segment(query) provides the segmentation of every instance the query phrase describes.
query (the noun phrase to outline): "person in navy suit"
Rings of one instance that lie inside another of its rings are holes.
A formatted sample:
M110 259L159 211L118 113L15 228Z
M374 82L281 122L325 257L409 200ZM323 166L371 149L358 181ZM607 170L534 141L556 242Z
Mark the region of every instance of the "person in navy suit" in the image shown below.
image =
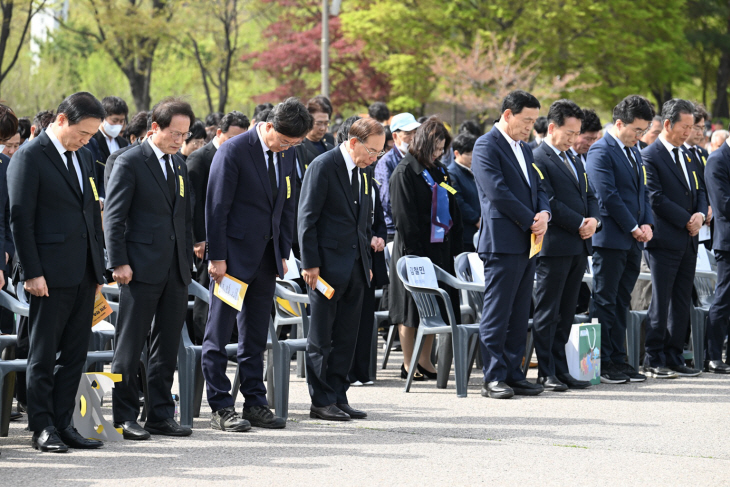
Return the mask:
M662 121L663 129L656 141L641 151L647 174L647 184L655 225L653 238L645 244L645 256L651 272L653 293L647 316L646 328L644 372L656 378L669 378L697 376L701 371L687 367L683 355L684 344L690 320L690 307L697 255L699 230L704 223L708 208L704 185L700 183L700 171L695 162L680 149L693 128L693 104L680 98L666 101L662 108Z
M613 126L588 151L586 167L589 182L598 199L603 230L593 237L593 266L594 280L592 316L601 323L601 382L613 384L642 381L647 379L627 363L625 346L627 322L631 293L640 272L642 244L651 240L653 233L653 220L646 183L646 174L639 151L635 146L649 128L654 115L654 109L646 99L637 95L629 95L613 109Z
M463 224L463 250L472 253L475 249L473 241L474 235L478 230L481 223L481 211L479 197L471 167L472 163L472 153L477 137L470 133L464 132L456 136L452 143L452 147L454 151L454 160L447 169L452 181L453 187L456 191L455 197L460 210Z
M532 233L540 242L547 230L550 207L547 194L541 186L531 151L525 142L539 114L540 102L532 95L519 89L507 95L502 103L502 115L491 131L477 139L472 156L472 169L476 182L481 205L482 223L479 233L477 251L484 263L486 284L480 332L480 343L484 366L484 384L481 395L496 398L508 398L514 395L538 395L544 387L527 381L521 369L524 356L535 268L535 260L529 258Z
M246 431L252 426L267 428L285 428L286 421L272 413L268 406L263 378L263 360L277 276L284 276L287 271L286 262L292 247L296 193L296 147L313 127L313 118L297 98L290 98L275 107L266 122L259 122L246 132L230 139L217 150L210 167L205 212L210 282L210 308L202 348L202 368L207 386L207 398L212 410L211 427L224 431ZM225 347L229 342L235 324L238 328L238 357L240 389L245 401L241 416L235 411L230 382L226 375L227 357ZM227 274L249 285L240 312L213 295L215 286Z
M580 134L584 112L571 100L558 100L551 105L548 114L548 132L543 142L533 153L543 187L549 198L552 216L536 265L535 305L533 334L538 362L538 381L546 390L564 391L569 388L582 389L590 386L590 382L577 380L570 375L565 350L569 338L581 284L586 268L588 255L592 253L591 237L600 227L598 203L591 189L581 160L573 156L570 148Z
M728 334L730 322L730 190L730 138L720 148L712 152L707 160L707 164L705 168L705 180L707 193L715 215L714 221L713 248L717 264L717 281L714 300L709 311L709 320L706 334L707 338L704 367L706 371L722 374L730 374L730 365L722 362L722 351L725 338Z

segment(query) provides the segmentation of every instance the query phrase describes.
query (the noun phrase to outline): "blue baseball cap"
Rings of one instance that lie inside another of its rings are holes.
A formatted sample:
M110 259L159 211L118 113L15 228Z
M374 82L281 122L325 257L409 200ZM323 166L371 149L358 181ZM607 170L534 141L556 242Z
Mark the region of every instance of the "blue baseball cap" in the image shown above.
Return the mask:
M417 129L421 125L415 118L412 114L406 112L394 116L391 121L390 126L391 132L394 132L398 130L402 131L407 132Z

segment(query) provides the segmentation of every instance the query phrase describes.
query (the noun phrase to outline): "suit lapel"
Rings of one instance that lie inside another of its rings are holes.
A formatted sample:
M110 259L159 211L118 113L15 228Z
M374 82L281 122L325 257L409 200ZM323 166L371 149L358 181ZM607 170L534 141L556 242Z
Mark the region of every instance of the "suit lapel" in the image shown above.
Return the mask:
M252 131L249 150L250 150L250 155L265 192L272 207L274 206L273 195L268 177L268 162L264 156L263 149L258 132L258 125L251 129Z
M669 153L663 145L659 148L660 156L666 165L667 164L672 172L675 176L681 183L683 187L687 188L687 181L683 173L674 160L673 155ZM680 157L684 157L684 152L680 149Z
M608 141L614 153L614 157L616 157L621 160L625 168L628 170L632 180L637 188L637 190L639 186L639 182L636 175L636 170L632 166L627 157L626 153L620 148L619 149L618 143L614 140L613 136L607 133L604 137L609 137ZM638 160L632 151L632 154L638 166Z
M529 186L530 184L525 177L524 173L521 168L518 160L511 147L509 143L498 129L493 127L494 136L497 140L497 144L514 166L524 182ZM523 150L523 156L524 154L524 148ZM529 175L529 169L528 172Z
M143 145L143 151L147 156L145 160L145 163L153 175L164 195L168 203L172 207L172 202L166 180L161 167L160 162L151 146L148 143Z
M62 176L70 186L80 200L82 199L78 182L73 180L73 178L61 156L55 146L44 132L43 135L45 138L43 142L44 151L51 161L54 167L60 172Z
M336 173L346 195L346 198L350 207L353 216L358 217L352 195L351 182L348 177L349 172L343 156L340 151L335 153L336 168L337 167Z
M83 186L83 197L82 195L83 206L85 207L88 202L93 198L93 191L91 188L91 181L90 183L91 173L87 169L87 164L84 160L81 155L83 151L77 151L76 155L78 160L81 173L81 179Z
M567 167L564 161L551 148L546 146L544 150L548 155L548 156L561 170L576 186L580 192L580 185L576 176L571 169ZM568 154L569 150L565 153Z
M578 185L584 204L586 211L588 210L587 203L587 178L584 167L579 157L574 156L569 149L566 153L573 163L575 167L578 174Z

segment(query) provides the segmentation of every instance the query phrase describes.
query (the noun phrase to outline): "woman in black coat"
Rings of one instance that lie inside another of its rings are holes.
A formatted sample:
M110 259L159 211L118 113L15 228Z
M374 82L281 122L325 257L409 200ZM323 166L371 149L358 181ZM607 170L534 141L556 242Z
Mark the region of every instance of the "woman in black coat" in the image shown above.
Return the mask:
M401 368L401 376L405 379L411 360L419 318L417 309L413 299L397 276L396 265L399 258L406 255L426 257L447 272L454 274L454 257L463 251L463 229L461 217L455 196L449 191L445 190L448 200L448 209L452 225L441 238L432 239L432 210L433 192L444 190L440 185L444 182L450 190L450 180L447 170L438 160L451 142L451 137L441 121L432 116L418 128L408 153L394 170L390 180L390 192L393 218L396 230L390 268L389 316L392 323L402 324L399 329L405 364ZM424 346L418 360L418 371L414 373L414 379L436 378L436 370L430 359L433 342L433 334L424 339ZM460 319L458 291L441 285L449 293L456 318Z

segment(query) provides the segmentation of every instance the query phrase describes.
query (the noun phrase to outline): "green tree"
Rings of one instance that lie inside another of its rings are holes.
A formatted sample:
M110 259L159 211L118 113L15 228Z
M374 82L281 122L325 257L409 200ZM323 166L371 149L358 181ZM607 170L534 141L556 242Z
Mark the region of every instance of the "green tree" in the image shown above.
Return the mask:
M21 51L24 46L32 18L47 5L47 0L22 0L18 1L8 0L0 0L0 12L2 16L2 22L0 26L0 86L17 63Z

